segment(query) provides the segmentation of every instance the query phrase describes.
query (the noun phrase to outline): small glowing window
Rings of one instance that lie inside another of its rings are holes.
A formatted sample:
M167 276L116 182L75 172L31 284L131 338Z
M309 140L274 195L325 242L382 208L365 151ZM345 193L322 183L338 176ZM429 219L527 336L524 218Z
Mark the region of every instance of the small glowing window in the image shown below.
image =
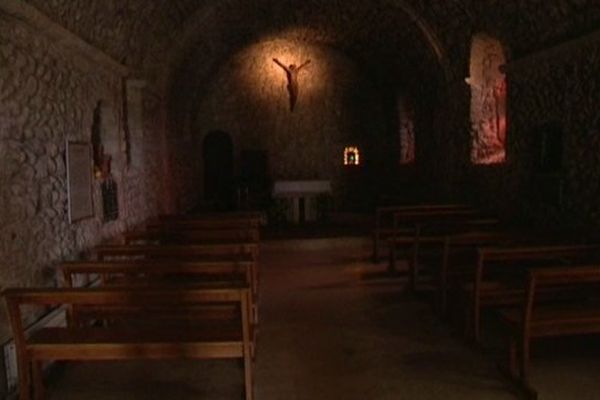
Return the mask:
M346 147L344 150L344 165L347 166L356 165L360 165L360 157L358 147Z

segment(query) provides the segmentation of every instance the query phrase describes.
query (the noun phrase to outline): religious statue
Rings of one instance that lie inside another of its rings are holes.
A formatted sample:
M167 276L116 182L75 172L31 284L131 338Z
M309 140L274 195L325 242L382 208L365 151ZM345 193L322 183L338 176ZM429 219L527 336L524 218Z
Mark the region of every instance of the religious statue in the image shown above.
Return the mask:
M308 60L299 66L293 64L286 66L282 63L276 58L273 58L273 61L285 71L288 83L287 88L290 98L290 111L293 111L297 100L298 94L298 74L300 70L309 64L312 60Z

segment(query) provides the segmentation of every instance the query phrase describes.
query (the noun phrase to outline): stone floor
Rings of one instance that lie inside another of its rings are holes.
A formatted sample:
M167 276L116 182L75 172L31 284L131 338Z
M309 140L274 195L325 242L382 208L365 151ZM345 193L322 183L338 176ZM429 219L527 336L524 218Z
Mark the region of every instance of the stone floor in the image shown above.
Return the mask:
M375 266L368 262L369 241L359 238L298 241L272 241L262 245L261 320L255 375L255 390L257 400L459 399L514 399L518 397L497 369L496 362L505 352L501 341L484 346L483 350L470 347L432 312L427 302L404 293L402 280L380 278L385 265ZM107 362L70 365L53 374L49 382L48 400L158 399L241 399L241 367L235 361L211 362ZM581 341L567 345L566 352L545 352L533 361L533 381L540 393L540 399L600 399L600 344L600 340L594 340L581 351Z

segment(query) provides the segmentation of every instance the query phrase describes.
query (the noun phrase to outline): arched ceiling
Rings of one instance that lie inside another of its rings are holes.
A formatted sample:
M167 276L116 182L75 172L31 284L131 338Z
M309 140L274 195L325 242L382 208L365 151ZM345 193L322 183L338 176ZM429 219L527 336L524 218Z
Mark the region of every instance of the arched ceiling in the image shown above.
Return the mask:
M324 27L329 22L343 26L346 33L364 29L367 23L383 25L394 20L396 12L389 13L392 7L413 13L412 17L424 23L445 49L458 45L473 31L486 30L500 38L518 56L582 34L598 28L600 24L600 2L595 0L390 0L371 2L356 0L313 0L291 1L263 0L250 1L244 0L94 0L25 0L49 17L118 60L131 58L130 64L141 60L154 50L163 50L172 46L184 27L199 15L198 10L224 4L217 19L226 19L236 15L243 18L248 8L256 9L255 15L276 26L284 20L289 21L305 19L308 14L312 20L324 19ZM376 20L351 18L366 8L371 8L371 15L377 15ZM404 26L394 26L393 31L399 33L406 29L415 29L415 23ZM336 11L336 15L328 14L327 9ZM233 33L237 26L228 26Z
M151 81L175 82L174 88L184 86L197 92L224 61L241 48L264 37L282 35L289 39L308 42L314 45L330 46L349 55L360 64L384 77L418 74L422 81L454 73L458 79L466 70L470 39L475 32L485 31L501 40L508 50L509 57L515 58L597 29L600 25L600 1L594 0L262 0L26 0L57 22L116 59L126 64Z

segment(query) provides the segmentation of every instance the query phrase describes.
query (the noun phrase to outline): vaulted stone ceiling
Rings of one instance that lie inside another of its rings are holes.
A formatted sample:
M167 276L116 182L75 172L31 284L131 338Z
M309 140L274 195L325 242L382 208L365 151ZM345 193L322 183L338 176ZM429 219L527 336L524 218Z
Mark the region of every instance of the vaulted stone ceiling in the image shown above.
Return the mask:
M222 0L218 1L198 0L26 0L46 15L151 81L174 87L178 95L200 92L202 86L236 51L266 36L277 36L321 46L329 46L347 54L368 70L375 71L386 79L400 79L404 76L412 76L406 82L436 82L443 78L462 79L467 69L468 53L473 33L484 31L499 38L506 46L509 60L592 31L600 26L600 0L371 0Z
M293 23L316 28L315 38L321 37L339 44L361 45L352 41L358 34L368 38L367 30L376 35L391 29L390 36L397 35L411 37L418 24L426 26L446 50L461 44L473 31L486 30L500 38L516 57L596 29L600 23L600 2L596 0L387 0L365 2L361 0L222 0L218 2L205 0L26 0L51 18L118 60L131 59L128 63L134 65L153 51L163 51L173 45L187 25L204 25L208 27L234 21L248 21L244 24L228 25L229 37L216 39L238 39L254 29L254 33L267 29L277 30ZM408 21L415 18L419 23L397 24L400 13ZM390 39L385 37L369 36L371 44ZM211 21L197 19L204 14L211 16ZM219 6L216 13L202 12Z

